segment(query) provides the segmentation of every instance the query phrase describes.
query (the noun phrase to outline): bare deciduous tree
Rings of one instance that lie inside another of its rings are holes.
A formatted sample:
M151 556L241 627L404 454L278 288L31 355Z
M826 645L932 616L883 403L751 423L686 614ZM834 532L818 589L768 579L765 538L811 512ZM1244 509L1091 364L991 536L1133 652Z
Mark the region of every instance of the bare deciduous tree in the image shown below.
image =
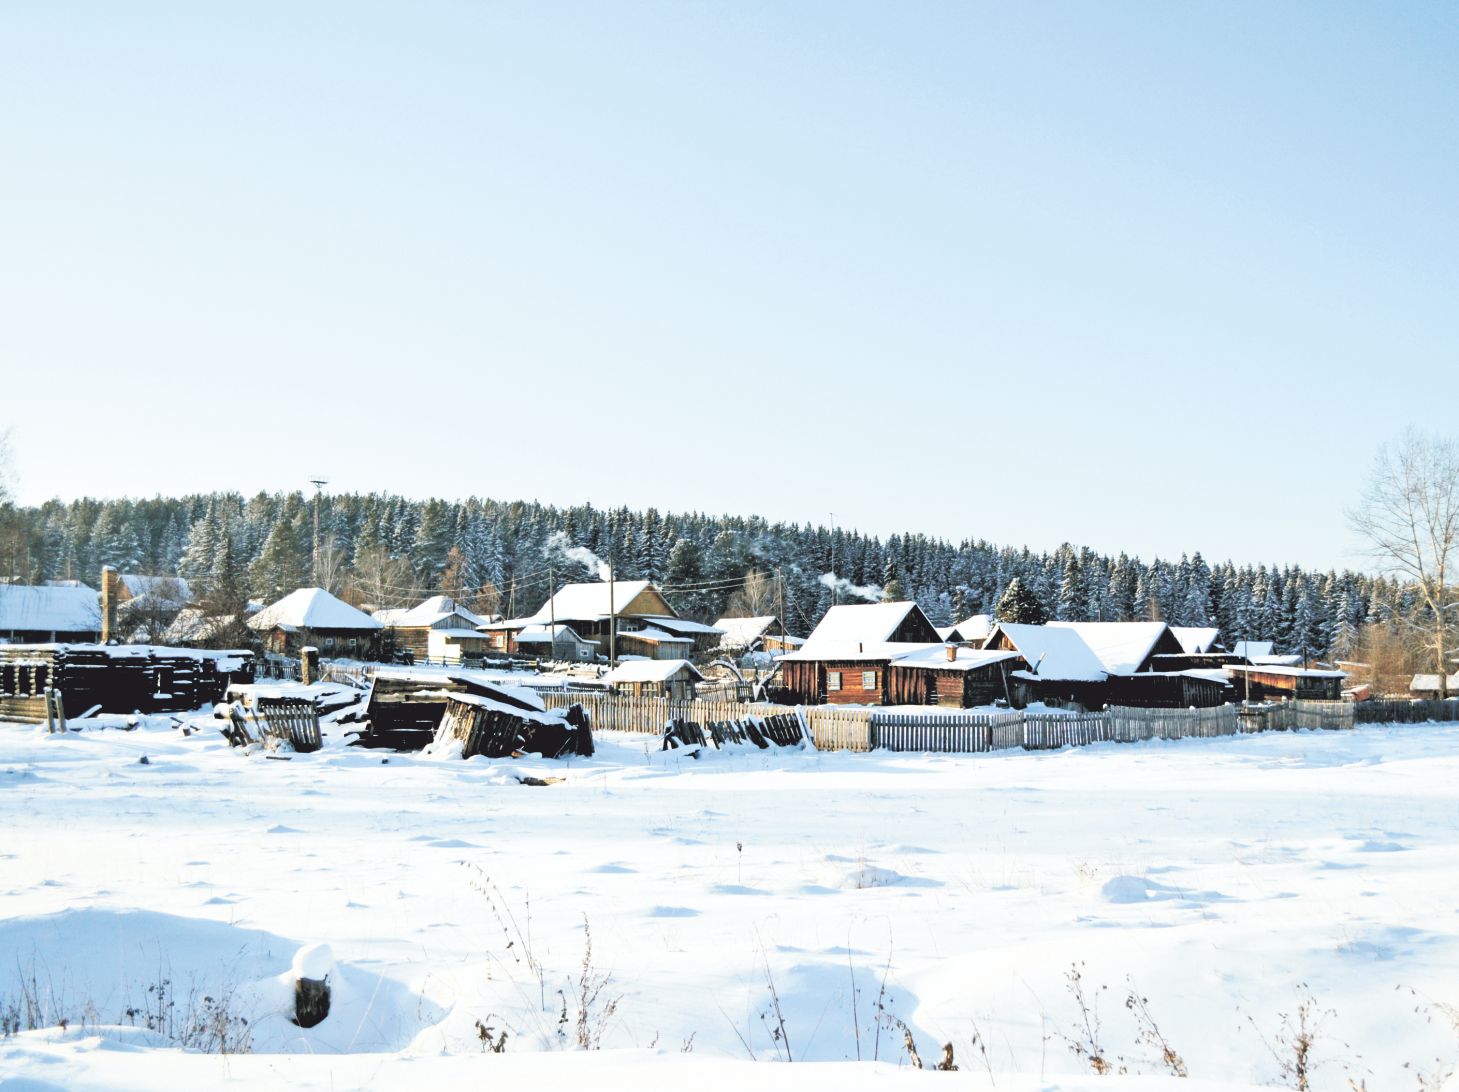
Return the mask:
M1368 541L1371 556L1383 572L1398 576L1413 586L1423 610L1411 623L1425 630L1424 641L1436 664L1441 698L1448 698L1448 661L1456 600L1454 569L1459 557L1459 446L1454 440L1409 430L1398 444L1381 448L1375 460L1372 475L1359 507L1349 514L1353 528Z
M753 569L746 574L743 585L732 594L727 609L727 616L738 617L764 617L776 614L776 585L771 576L761 571Z

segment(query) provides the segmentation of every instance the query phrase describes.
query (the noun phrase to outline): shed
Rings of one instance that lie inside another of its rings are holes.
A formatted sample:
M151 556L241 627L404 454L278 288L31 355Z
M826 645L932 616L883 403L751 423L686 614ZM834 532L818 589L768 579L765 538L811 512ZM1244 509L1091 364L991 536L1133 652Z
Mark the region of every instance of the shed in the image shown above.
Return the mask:
M651 626L630 630L620 629L617 634L616 648L619 656L637 656L649 659L668 660L687 659L692 655L695 644L693 638L678 636L655 626Z
M1225 669L1232 679L1238 693L1245 695L1249 683L1251 699L1258 701L1291 699L1341 701L1342 682L1346 677L1345 672L1309 669L1280 665L1254 664L1250 665L1233 665Z
M568 625L560 624L555 627L533 624L517 633L515 642L518 652L548 660L580 662L591 662L595 660L600 646L596 641L585 640Z
M1437 698L1440 694L1439 677L1437 673L1414 675L1410 685L1410 696L1414 698L1427 699ZM1450 696L1459 696L1459 672L1446 677L1447 691Z
M890 661L887 670L887 699L889 704L934 705L956 708L968 708L990 704L1011 697L1008 672L1028 668L1028 663L1020 653L1013 651L991 651L949 644L941 647L935 646L904 654Z
M602 677L615 692L638 697L665 697L677 700L693 698L695 685L705 678L688 660L627 660Z

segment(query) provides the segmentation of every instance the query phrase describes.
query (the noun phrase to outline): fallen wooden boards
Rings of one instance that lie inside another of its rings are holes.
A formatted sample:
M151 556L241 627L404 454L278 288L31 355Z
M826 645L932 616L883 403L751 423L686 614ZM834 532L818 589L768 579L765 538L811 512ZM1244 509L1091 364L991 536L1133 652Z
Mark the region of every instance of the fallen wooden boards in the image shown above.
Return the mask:
M760 748L795 746L805 742L806 736L798 716L793 713L766 717L748 717L739 721L711 721L706 729L696 722L680 719L670 720L665 729L662 749L669 750L685 747L698 747L711 746L717 748L748 743Z
M463 759L479 755L496 759L522 753L535 753L551 759L566 755L591 756L594 750L589 720L580 707L574 706L563 715L521 710L528 715L520 715L515 708L471 695L447 697L445 712L435 737L439 745L456 739L461 742Z

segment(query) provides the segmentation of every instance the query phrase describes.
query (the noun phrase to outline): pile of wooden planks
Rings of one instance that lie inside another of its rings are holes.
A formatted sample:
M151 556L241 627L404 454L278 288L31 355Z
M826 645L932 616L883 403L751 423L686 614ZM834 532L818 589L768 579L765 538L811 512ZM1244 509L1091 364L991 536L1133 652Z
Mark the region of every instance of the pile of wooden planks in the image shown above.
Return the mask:
M447 697L445 713L435 737L437 744L458 740L462 743L462 758L480 755L495 759L530 752L554 759L568 755L591 756L593 752L591 726L581 707L575 706L564 715L515 710L511 707L472 695Z

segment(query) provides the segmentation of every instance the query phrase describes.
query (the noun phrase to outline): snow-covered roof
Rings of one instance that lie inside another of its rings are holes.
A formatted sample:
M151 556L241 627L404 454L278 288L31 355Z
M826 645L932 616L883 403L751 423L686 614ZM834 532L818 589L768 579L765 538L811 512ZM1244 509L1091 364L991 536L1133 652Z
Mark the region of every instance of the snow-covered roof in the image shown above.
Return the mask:
M145 596L151 597L158 603L170 604L180 607L191 603L195 597L187 580L177 576L165 575L121 574L118 579L133 599Z
M778 619L773 616L757 616L753 617L734 618L728 617L718 619L713 626L723 634L720 643L722 647L732 649L749 647L764 636L773 627L778 626Z
M420 628L431 627L448 618L458 617L474 628L487 623L487 619L472 612L447 595L438 595L429 598L414 607L406 609L387 609L375 611L373 617L383 625L392 628Z
M1431 674L1418 674L1414 675L1410 685L1410 691L1438 692L1440 688L1438 673ZM1459 695L1459 672L1447 677L1447 689L1451 694Z
M914 601L901 601L888 603L836 605L830 608L794 657L807 659L824 658L847 658L853 655L864 657L872 646L886 646L911 612L919 610Z
M1071 630L1079 635L1109 674L1130 674L1136 672L1147 659L1168 628L1164 622L1079 622L1053 621L1048 626Z
M617 636L620 641L626 639L636 639L658 644L677 644L692 645L694 639L675 635L654 627L648 627L643 629L627 631L619 630Z
M1282 655L1255 655L1246 657L1253 666L1295 666L1301 664L1303 657L1298 654L1284 654Z
M260 611L248 620L249 628L261 631L277 628L321 630L378 630L383 628L379 621L349 605L321 588L300 588Z
M613 581L610 606L610 583L606 581L571 584L564 586L531 617L533 622L550 622L555 619L576 620L595 620L609 617L615 611L620 614L636 598L653 585L647 580L625 581Z
M548 643L557 638L566 637L576 643L591 644L599 644L595 641L586 641L570 626L563 624L558 624L555 628L549 625L542 625L534 624L523 629L516 636L517 643Z
M201 608L188 607L181 610L160 636L166 643L186 645L190 642L210 640L235 622L236 615L207 616Z
M1254 656L1268 656L1272 654L1274 646L1274 641L1238 641L1232 651L1237 655L1248 659Z
M964 646L954 646L956 660L947 660L947 646L931 646L901 655L891 661L893 666L949 671L971 671L1004 661L1022 659L1021 653L1015 651L974 649Z
M637 616L657 627L679 636L692 635L696 634L709 636L720 635L723 631L716 627L690 620L673 617L657 615L649 616Z
M1219 636L1219 629L1215 627L1202 627L1170 626L1171 631L1180 643L1184 652L1188 654L1197 654L1211 652Z
M956 629L963 639L971 641L985 639L991 634L994 624L992 617L986 614L976 614L956 624Z
M1261 664L1257 665L1228 665L1224 670L1233 673L1245 673L1264 674L1288 677L1326 678L1347 678L1347 673L1341 671L1331 670L1307 669L1293 666Z
M630 682L665 682L687 669L697 681L702 681L704 677L689 661L684 659L666 660L626 660L604 676L604 681L611 683Z
M87 587L59 587L20 585L0 585L0 632L21 631L81 633L101 631L101 614L97 592Z
M1100 660L1076 631L1068 627L1009 623L1000 623L995 632L1003 632L1033 668L1038 678L1065 681L1103 681L1107 674Z

